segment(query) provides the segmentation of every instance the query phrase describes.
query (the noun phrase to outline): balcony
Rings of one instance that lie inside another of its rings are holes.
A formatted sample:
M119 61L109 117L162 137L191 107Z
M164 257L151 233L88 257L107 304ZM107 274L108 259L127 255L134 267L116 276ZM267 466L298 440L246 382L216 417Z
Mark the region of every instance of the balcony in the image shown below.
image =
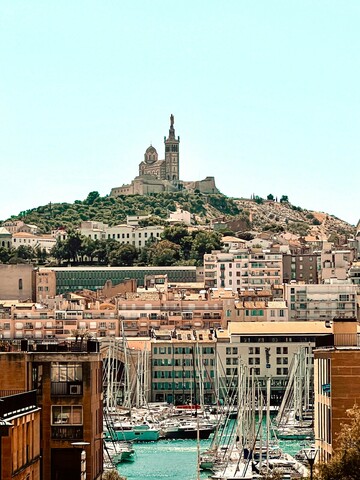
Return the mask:
M83 386L82 382L51 382L51 395L62 396L81 396L83 393Z
M51 429L51 439L68 440L82 440L83 438L83 426L52 426Z

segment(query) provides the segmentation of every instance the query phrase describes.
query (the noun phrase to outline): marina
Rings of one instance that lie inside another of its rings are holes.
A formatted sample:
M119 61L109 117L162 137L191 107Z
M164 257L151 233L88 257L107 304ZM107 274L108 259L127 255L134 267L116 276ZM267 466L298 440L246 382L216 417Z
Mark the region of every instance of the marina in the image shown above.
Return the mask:
M161 440L155 443L140 443L134 444L135 456L134 462L128 463L121 463L117 468L120 474L124 476L129 480L170 480L174 479L179 480L196 480L197 476L197 442L193 440ZM297 441L284 441L279 443L283 450L293 456L301 449L301 442ZM210 446L211 439L200 441L200 448L202 452ZM209 472L201 471L200 476L201 480L205 480L209 477Z

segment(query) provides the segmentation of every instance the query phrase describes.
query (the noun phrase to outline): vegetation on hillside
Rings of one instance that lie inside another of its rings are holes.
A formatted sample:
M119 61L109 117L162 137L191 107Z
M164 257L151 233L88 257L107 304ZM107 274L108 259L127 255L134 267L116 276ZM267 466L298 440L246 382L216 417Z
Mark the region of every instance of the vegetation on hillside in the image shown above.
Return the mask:
M120 243L113 239L101 240L93 240L80 234L76 231L71 231L66 240L58 240L49 255L45 250L35 249L29 246L21 246L17 249L8 249L0 246L0 263L17 263L30 262L40 265L53 260L59 265L68 264L77 265L81 264L123 266L148 265L156 266L193 265L199 266L203 264L203 258L204 254L221 248L221 233L197 230L189 233L185 225L165 227L160 240L150 238L145 246L139 249L130 244Z
M12 220L21 219L26 223L38 225L42 233L48 233L53 229L61 227L68 228L77 228L81 221L99 221L113 226L124 222L127 215L147 214L162 219L167 218L170 212L174 212L179 207L203 219L222 215L231 216L237 215L240 211L235 202L231 199L221 194L204 195L200 193L181 192L152 194L144 196L138 195L120 196L115 198L109 196L101 197L98 192L90 192L84 201L76 200L73 204L67 203L52 203L29 210L22 211L18 216L11 216Z

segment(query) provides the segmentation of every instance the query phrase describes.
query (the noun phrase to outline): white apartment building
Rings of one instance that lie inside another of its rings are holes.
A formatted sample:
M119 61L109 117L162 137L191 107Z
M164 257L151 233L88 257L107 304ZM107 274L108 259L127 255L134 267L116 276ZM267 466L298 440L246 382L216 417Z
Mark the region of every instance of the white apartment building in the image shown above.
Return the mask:
M283 270L282 253L267 250L253 249L240 249L236 251L227 253L215 251L210 254L204 255L204 273L205 287L216 288L224 288L231 289L235 292L243 288L245 289L252 288L264 289L274 285L282 285Z
M53 247L56 243L56 239L51 235L35 235L30 233L24 232L19 232L12 235L11 244L12 248L16 249L22 246L29 246L35 249L37 248L44 249L49 253Z
M285 284L285 299L287 303L290 321L320 320L330 320L336 317L357 317L356 286L348 284Z
M264 393L266 389L266 379L271 377L271 405L279 405L286 387L294 355L301 348L306 348L310 358L308 364L312 365L312 351L315 345L316 337L330 334L324 322L281 322L230 322L226 331L217 333L217 342L216 346L217 354L217 374L220 397L225 396L224 387L232 382L236 385L240 362L252 370Z
M100 240L113 239L121 243L129 244L133 245L137 248L141 248L145 246L147 241L151 239L160 240L164 227L155 225L154 226L140 227L132 225L122 224L110 227L106 224L99 222L82 222L79 230L81 234L94 240Z

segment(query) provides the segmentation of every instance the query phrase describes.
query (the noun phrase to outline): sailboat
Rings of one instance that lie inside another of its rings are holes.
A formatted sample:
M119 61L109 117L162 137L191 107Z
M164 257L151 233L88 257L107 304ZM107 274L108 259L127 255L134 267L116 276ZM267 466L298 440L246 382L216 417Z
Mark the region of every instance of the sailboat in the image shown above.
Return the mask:
M311 439L314 435L313 428L313 406L310 400L310 393L312 389L310 383L312 377L310 371L311 365L308 347L300 347L299 351L295 354L291 366L286 390L276 418L276 422L277 428L276 430L278 439L299 440Z

